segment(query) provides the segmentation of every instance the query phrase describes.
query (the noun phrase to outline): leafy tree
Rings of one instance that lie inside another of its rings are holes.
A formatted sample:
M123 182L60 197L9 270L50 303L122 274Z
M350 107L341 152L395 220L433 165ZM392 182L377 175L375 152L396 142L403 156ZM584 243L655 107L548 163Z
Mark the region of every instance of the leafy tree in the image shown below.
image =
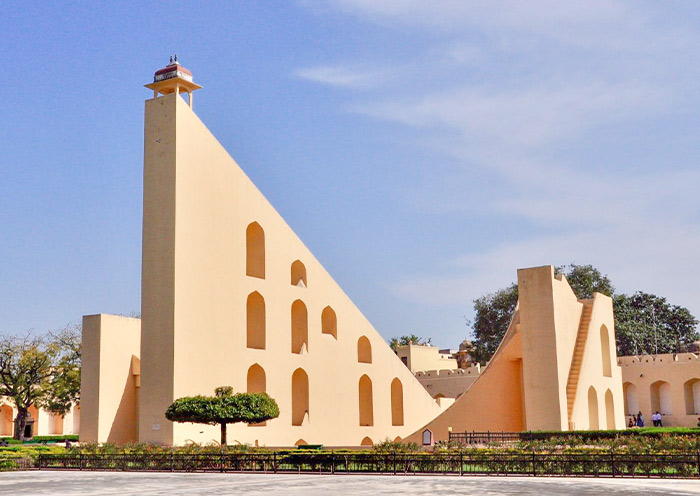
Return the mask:
M630 296L622 294L615 295L613 285L609 278L591 265L581 265L572 264L555 268L557 273L563 273L579 299L589 299L597 292L613 297L617 340L617 351L619 355L668 353L686 351L690 343L698 339L697 320L686 308L668 304L665 298L641 292ZM504 336L518 300L517 285L513 284L508 287L474 300L476 316L472 326L474 335L475 359L482 363L490 359Z
M51 382L60 353L57 343L51 341L44 336L33 336L29 334L22 337L18 336L0 336L0 395L10 397L17 409L17 415L15 421L14 438L19 440L24 439L25 428L27 424L28 410L30 406L38 404L48 393L51 387Z
M637 292L632 295L616 295L614 299L615 319L615 325L617 340L617 351L619 355L628 355L670 353L678 353L687 351L691 343L698 339L697 325L698 321L686 308L669 304L665 298L642 292Z
M398 346L405 346L409 344L419 344L430 345L432 341L432 338L423 338L413 334L396 337L394 337L388 342L391 348L395 353Z
M52 341L57 353L57 358L49 384L43 396L36 401L39 406L57 415L64 416L71 410L72 406L80 401L81 375L81 325L69 325L55 333L50 333L49 337Z
M233 393L233 388L226 386L215 388L215 396L198 396L178 398L167 409L165 415L168 420L175 422L187 422L221 426L221 445L226 446L226 430L227 424L242 422L249 424L259 423L279 417L279 409L275 400L265 393Z
M613 297L615 290L609 278L591 265L583 265L569 264L571 265L557 267L555 272L564 274L572 289L579 299L592 299L595 292L601 293Z
M473 301L476 313L473 325L474 341L473 339L474 351L473 356L475 360L482 363L489 360L496 350L506 332L518 301L518 284L512 284L506 288L501 289L493 293L482 296Z

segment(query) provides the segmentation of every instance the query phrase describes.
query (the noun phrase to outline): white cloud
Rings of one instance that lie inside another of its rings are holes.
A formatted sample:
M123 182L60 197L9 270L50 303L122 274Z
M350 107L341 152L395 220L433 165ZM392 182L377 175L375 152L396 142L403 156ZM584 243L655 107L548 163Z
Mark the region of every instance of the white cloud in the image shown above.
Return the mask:
M335 66L322 66L300 69L295 72L297 77L318 83L325 84L331 86L354 89L366 89L375 86L384 79L384 75L379 72L373 72L356 70L343 66L337 65Z
M694 157L687 163L657 164L622 142L613 156L632 155L643 163L637 168L602 155L591 165L574 154L583 147L595 154L595 143L606 141L607 133L647 132L651 140L643 145L661 157L667 150L654 139L653 130L692 108L699 110L696 85L700 37L692 32L692 22L661 22L662 13L621 1L608 2L543 0L538 2L446 1L438 3L413 0L333 0L333 4L346 13L395 29L430 30L432 36L423 53L414 54L411 84L376 89L371 95L352 100L348 107L353 112L419 129L423 145L432 146L435 154L452 158L449 166L434 165L434 180L420 185L422 196L415 202L436 212L467 212L476 206L465 190L489 190L497 194L479 195L480 211L495 221L508 217L532 228L526 233L469 251L454 259L438 261L423 272L416 269L394 285L395 292L405 300L438 306L463 306L466 301L515 279L517 267L549 264L592 263L608 273L621 291L646 290L667 296L675 303L697 307L694 281L700 273L700 225L698 221L700 178ZM433 57L436 51L444 52L445 57Z

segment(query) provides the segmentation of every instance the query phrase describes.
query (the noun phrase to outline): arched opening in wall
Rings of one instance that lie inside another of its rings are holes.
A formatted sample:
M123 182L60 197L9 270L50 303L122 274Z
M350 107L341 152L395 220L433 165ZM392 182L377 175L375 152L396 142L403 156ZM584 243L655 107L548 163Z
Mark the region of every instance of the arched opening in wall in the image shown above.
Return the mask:
M48 435L63 435L63 422L64 420L62 416L57 415L53 414L49 414L48 419Z
M13 436L13 408L9 405L2 405L0 408L0 436Z
M73 410L73 420L72 433L75 434L79 434L80 430L80 411L81 413L80 405L74 405Z
M614 402L613 395L610 389L608 389L605 394L606 423L606 428L609 430L615 430L615 417Z
M434 398L435 399L437 400L438 399L446 397L443 395L445 394L439 393L435 395Z
M257 363L249 367L247 374L247 382L246 393L262 393L266 392L266 375L264 369ZM251 427L257 427L266 426L268 422L264 421L247 425Z
M624 402L625 414L629 416L637 414L640 410L639 406L637 388L634 384L628 382L623 384Z
M300 426L305 424L309 417L309 387L308 376L304 370L299 368L294 371L292 378L292 426Z
M612 377L612 368L611 359L610 344L609 333L607 327L603 324L600 329L600 338L602 355L603 375L606 377Z
M264 369L260 365L256 363L248 369L247 378L247 393L259 393L266 392L266 375Z
M306 440L301 439L300 439L296 441L294 445L297 446L305 446L309 444L305 441Z
M359 426L373 426L373 403L372 380L366 375L364 375L360 378L358 387L359 391Z
M588 391L588 402L589 424L589 430L599 430L599 415L597 393L594 387L592 385Z
M39 435L39 413L38 409L35 405L31 405L27 410L30 418L33 419L33 423L29 424L25 427L25 433L24 437L29 437Z
M292 263L291 268L291 285L304 288L308 287L307 280L307 275L305 265L299 260L297 260Z
M257 292L253 292L248 296L246 312L247 320L247 347L255 349L265 349L266 345L266 314L265 301L261 294Z
M246 230L246 275L264 279L265 277L265 240L264 229L256 222L249 224Z
M337 339L337 319L335 311L329 306L328 306L323 309L321 318L322 322L322 333L331 335Z
M664 381L656 381L650 385L650 396L652 413L657 411L664 415L668 415L672 414L671 389L669 383Z
M306 305L300 300L297 300L292 303L291 312L292 345L291 349L292 353L300 354L305 351L308 352L308 314Z
M391 401L392 423L393 426L404 426L403 389L401 381L396 377L391 384Z
M403 439L399 436L397 436L394 440L394 442L401 442L402 440Z
M369 339L365 336L361 336L358 340L357 348L358 350L358 362L363 363L372 363L372 356L371 345Z
M693 415L700 414L700 379L694 378L684 383L684 392L686 411L686 415Z
M373 446L373 441L368 437L364 437L361 442L361 446Z

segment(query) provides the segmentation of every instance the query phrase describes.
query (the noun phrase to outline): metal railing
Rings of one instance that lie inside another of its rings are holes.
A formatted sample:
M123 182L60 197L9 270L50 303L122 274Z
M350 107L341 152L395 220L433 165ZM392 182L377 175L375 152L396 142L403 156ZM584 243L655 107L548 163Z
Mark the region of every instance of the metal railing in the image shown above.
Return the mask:
M519 432L493 432L489 431L483 432L478 432L474 431L470 432L464 431L466 432L449 432L449 441L457 442L468 445L479 444L498 443L517 442L522 439L522 434Z
M575 476L639 477L665 477L700 478L700 453L660 454L629 454L606 452L587 454L558 454L526 453L508 454L455 452L449 453L359 453L329 451L315 453L301 452L195 454L39 454L34 467L41 469L198 472L227 472L361 474L441 474L464 475Z

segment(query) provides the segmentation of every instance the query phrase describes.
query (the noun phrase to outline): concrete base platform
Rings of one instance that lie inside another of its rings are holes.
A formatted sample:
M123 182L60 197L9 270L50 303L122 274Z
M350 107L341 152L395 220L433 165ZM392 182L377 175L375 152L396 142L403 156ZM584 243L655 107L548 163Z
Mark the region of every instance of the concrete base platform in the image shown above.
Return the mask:
M442 496L461 495L489 496L494 495L597 495L612 492L622 495L700 495L700 481L631 479L488 477L425 476L394 476L255 474L177 473L38 471L0 473L0 494L65 495L79 496L126 495L221 495L244 494L248 496L269 496L273 494L315 496L336 494L365 495L419 495L438 494Z

